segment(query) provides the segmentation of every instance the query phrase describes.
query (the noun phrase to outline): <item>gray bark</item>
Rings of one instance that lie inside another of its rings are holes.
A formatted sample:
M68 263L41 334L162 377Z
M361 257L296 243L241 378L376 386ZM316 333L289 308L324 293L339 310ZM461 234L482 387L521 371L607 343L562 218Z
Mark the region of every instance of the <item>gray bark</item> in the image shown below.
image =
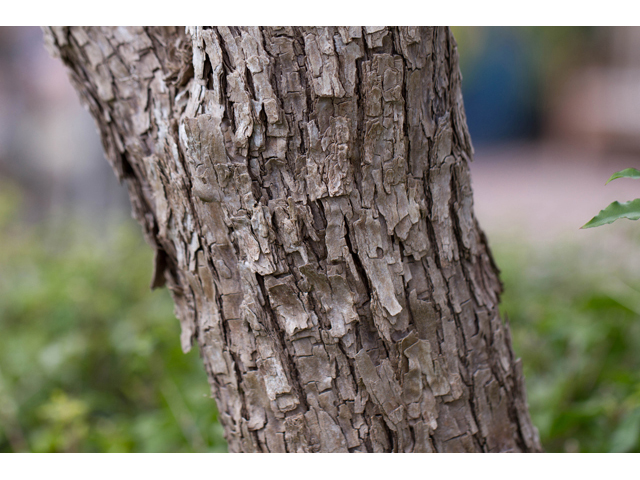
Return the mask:
M521 366L512 353L508 328L498 316L500 281L485 238L474 217L469 168L472 152L462 101L456 44L448 28L329 27L325 28L99 28L68 27L44 29L49 49L67 65L73 84L95 118L108 159L129 190L134 213L156 255L153 288L166 284L174 297L185 352L197 341L231 451L390 452L540 451L540 444L527 410Z

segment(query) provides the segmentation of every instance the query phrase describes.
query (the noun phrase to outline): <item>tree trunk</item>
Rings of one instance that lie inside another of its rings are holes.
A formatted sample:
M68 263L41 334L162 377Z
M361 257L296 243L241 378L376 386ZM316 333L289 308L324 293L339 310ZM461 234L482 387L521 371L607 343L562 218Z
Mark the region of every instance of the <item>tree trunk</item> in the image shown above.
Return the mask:
M197 340L231 451L301 452L383 452L540 451L538 436L528 414L520 362L513 357L508 328L499 317L498 304L501 285L484 236L473 215L469 167L472 151L463 108L456 44L448 28L331 27L327 28L94 28L46 28L46 43L70 70L71 80L98 124L107 158L129 190L134 213L156 253L152 288L166 284L174 297L185 352Z

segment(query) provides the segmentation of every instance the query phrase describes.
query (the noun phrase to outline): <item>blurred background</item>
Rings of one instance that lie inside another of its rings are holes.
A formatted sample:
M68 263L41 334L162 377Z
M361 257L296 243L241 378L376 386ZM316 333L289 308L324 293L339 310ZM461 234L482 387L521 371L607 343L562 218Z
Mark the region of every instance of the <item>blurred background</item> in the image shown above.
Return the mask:
M516 28L454 27L461 59L464 99L476 156L472 168L476 214L490 241L505 287L501 309L511 326L516 354L523 359L531 413L547 452L640 452L640 224L624 220L596 229L578 229L611 201L640 197L639 183L625 178L603 186L613 171L640 166L640 28ZM45 52L39 27L0 27L0 451L72 452L77 451L226 451L226 447L198 353L181 354L178 325L167 290L148 291L153 257L130 213L127 196L104 159L92 119L80 105L60 63Z

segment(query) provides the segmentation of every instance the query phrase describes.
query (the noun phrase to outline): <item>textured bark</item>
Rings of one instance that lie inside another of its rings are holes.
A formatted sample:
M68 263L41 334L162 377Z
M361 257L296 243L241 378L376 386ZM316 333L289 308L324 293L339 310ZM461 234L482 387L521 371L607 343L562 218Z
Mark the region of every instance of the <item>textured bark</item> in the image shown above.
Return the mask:
M462 102L456 43L447 28L330 27L326 28L45 28L48 47L68 66L72 81L97 122L108 159L129 190L134 212L156 254L152 287L167 285L174 297L185 352L197 340L231 451L420 452L498 451L540 451L539 439L528 415L520 362L513 357L508 328L499 318L498 305L501 284L486 241L474 217L468 163L473 155Z

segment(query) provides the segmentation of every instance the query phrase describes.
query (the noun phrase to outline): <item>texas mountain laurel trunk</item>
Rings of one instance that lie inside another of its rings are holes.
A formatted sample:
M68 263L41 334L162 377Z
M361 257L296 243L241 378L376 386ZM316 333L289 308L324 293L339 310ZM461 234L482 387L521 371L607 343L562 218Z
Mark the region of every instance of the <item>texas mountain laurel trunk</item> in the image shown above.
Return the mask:
M46 44L68 66L72 82L96 120L108 159L129 190L134 213L155 251L154 288L166 284L174 297L184 351L197 341L231 451L385 452L540 451L539 439L528 415L520 364L513 356L508 330L499 317L498 304L501 285L485 239L473 215L469 163L473 153L463 109L456 44L448 28L331 27L64 28L45 29Z

